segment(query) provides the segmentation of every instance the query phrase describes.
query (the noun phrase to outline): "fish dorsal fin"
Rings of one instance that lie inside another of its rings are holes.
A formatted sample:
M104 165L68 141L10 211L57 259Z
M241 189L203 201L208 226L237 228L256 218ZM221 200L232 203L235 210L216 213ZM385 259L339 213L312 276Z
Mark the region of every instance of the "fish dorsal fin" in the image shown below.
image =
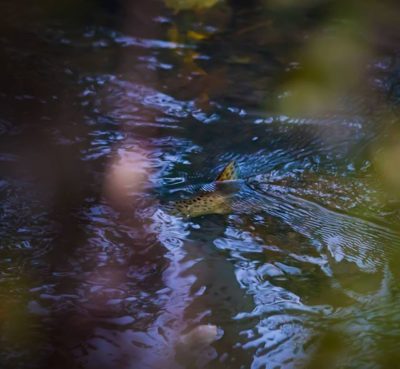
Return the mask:
M235 161L232 161L228 163L221 172L216 179L216 181L220 181L237 180L238 178Z

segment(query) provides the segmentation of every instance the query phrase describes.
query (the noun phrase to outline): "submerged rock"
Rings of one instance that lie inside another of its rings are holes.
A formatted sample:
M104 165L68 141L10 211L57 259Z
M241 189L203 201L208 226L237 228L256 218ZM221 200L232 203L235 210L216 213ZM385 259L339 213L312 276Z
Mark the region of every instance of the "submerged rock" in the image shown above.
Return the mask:
M221 335L219 331L217 326L207 324L209 325L200 325L196 327L186 334L182 335L179 340L179 344L180 348L192 349L195 348L198 350L200 350L205 347L208 346L218 339L219 339Z

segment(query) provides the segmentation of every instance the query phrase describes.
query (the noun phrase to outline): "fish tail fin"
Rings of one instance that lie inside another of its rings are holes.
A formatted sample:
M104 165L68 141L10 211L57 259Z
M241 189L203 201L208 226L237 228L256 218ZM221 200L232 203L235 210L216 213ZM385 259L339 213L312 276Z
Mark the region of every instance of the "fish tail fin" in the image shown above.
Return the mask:
M237 180L238 178L238 172L237 170L235 161L232 161L228 163L220 173L216 179L216 181L220 181Z

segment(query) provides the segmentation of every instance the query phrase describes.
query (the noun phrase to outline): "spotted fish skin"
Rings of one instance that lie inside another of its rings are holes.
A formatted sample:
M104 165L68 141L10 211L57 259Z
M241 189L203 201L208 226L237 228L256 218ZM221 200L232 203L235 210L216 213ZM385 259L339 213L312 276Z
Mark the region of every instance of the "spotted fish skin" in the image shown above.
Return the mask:
M212 185L214 189L213 191L201 191L192 198L170 203L166 206L166 210L175 215L179 215L188 218L211 214L228 214L232 212L231 197L236 188L232 185L238 178L236 167L233 161L226 166L218 176L216 180Z
M230 161L232 162L228 163L218 176L216 180L216 182L223 181L228 181L237 180L239 179L238 176L235 162L234 161Z
M176 202L172 205L171 212L177 215L181 215L188 218L195 217L203 215L212 214L229 214L232 210L231 205L229 199L223 195L218 193L201 193L193 198L185 200L181 200Z

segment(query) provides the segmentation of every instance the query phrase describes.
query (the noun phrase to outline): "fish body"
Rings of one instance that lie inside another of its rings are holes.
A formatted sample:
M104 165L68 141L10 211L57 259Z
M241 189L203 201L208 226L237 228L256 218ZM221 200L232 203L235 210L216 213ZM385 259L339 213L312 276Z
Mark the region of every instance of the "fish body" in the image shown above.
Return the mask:
M189 218L210 214L228 214L232 212L232 199L240 188L241 181L238 178L236 167L234 162L232 161L223 169L214 182L208 185L191 198L169 203L166 207L167 211L175 215L178 215Z

